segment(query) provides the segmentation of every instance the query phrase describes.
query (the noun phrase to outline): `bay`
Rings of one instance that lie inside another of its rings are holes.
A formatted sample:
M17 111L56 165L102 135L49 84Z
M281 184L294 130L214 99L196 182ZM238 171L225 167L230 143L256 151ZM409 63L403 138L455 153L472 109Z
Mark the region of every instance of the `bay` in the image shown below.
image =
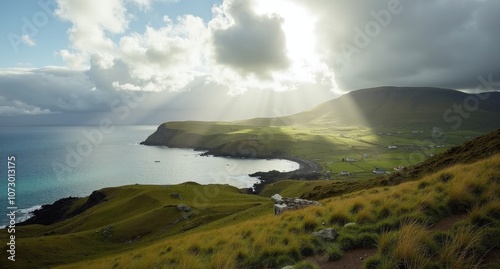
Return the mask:
M299 168L297 163L286 160L243 159L200 156L202 152L186 149L176 149L138 145L149 135L154 132L157 126L114 126L111 132L102 132L98 126L25 126L7 127L0 127L0 175L2 179L0 189L0 225L6 225L8 204L7 189L7 158L15 155L16 185L15 205L18 209L17 219L29 217L29 212L44 204L48 204L65 197L81 197L89 195L93 191L103 188L133 184L149 184L166 185L192 181L202 184L227 184L241 188L251 187L258 180L247 175L259 171L291 171Z

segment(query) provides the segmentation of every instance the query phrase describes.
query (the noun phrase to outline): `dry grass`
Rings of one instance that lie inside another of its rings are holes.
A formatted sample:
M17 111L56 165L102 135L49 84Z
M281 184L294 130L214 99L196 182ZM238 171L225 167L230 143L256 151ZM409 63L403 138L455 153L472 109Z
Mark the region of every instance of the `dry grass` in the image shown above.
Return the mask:
M125 252L90 261L81 262L64 268L132 268L139 263L149 268L279 268L314 254L322 254L336 258L335 254L347 249L377 244L379 251L376 258L371 259L367 268L440 268L474 268L488 249L484 248L485 237L482 228L495 229L499 227L500 213L500 202L498 198L500 191L500 154L473 165L458 165L416 181L404 183L397 186L376 188L362 193L355 193L322 201L323 206L286 212L279 217L272 215L272 209L267 213L243 222L210 230L176 235L152 245L134 250L134 254ZM454 229L438 240L426 229L426 224L433 224L453 212L464 212L468 214L467 225ZM334 243L341 248L334 248L327 242L313 241L310 233L328 227L335 227L340 235ZM358 222L355 227L342 227L346 222ZM491 218L483 225L476 225L478 221L486 217ZM444 174L453 176L443 181Z

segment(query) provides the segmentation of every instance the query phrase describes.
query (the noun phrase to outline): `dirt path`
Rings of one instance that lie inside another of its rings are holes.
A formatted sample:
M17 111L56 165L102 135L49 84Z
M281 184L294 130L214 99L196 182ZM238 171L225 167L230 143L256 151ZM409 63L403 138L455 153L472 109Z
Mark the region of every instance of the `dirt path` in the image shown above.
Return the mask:
M318 255L310 257L306 259L317 264L320 268L325 269L340 269L338 268L347 269L358 269L362 268L363 263L366 258L372 256L376 254L377 250L375 247L371 249L357 249L345 252L341 259L331 262L327 262L323 256Z
M371 249L358 249L352 250L345 252L341 259L337 261L331 262L327 262L323 256L319 255L312 256L305 259L317 264L320 268L325 269L334 269L338 268L347 269L361 269L365 260L369 257L375 255L377 251L376 247ZM454 215L448 216L442 219L437 223L429 227L429 232L447 231L451 229L454 224L466 218L468 216L464 214L460 215ZM488 254L484 259L486 263L498 261L500 256L500 251L493 251Z

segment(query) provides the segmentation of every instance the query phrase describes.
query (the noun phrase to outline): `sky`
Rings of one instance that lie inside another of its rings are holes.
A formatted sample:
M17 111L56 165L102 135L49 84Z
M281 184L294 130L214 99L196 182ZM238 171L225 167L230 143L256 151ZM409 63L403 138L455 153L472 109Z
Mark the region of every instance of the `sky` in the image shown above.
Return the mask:
M399 86L438 87L469 91L480 91L478 77L487 78L491 81L500 81L500 0L432 0L422 1L402 0L350 1L314 0L92 0L81 1L61 0L37 0L27 1L5 0L0 3L0 125L79 124L97 124L111 118L115 124L157 124L170 120L233 120L257 117L281 116L299 112L356 89L383 86Z

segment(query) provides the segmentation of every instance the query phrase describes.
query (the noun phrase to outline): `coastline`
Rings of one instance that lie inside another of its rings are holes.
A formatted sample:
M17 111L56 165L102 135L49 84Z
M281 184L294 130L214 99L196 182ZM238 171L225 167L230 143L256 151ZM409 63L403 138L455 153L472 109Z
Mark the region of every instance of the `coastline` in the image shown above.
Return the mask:
M200 147L196 148L184 147L186 149L192 149L198 151L205 151L200 156L226 157L231 158L254 159L267 159L286 160L299 164L299 168L295 170L286 172L282 172L275 170L264 172L260 171L248 175L252 177L258 178L260 181L249 188L242 188L247 194L259 194L266 185L285 179L293 179L297 180L301 179L310 180L319 179L323 174L322 172L323 168L320 164L313 161L293 156L288 156L282 153L280 153L262 156L257 154L257 155L250 157L247 155L238 153L234 154L224 153L218 150L212 149L208 149ZM152 146L158 146L158 145L141 142L141 145Z
M295 162L299 164L299 168L296 170L288 172L280 172L276 170L271 171L267 172L258 172L248 175L252 177L256 177L261 181L258 183L256 183L248 193L255 194L259 194L266 185L282 180L289 179L293 179L298 180L302 179L307 180L313 180L318 179L324 174L322 173L323 167L318 163L312 161L291 156L281 156L278 158Z

